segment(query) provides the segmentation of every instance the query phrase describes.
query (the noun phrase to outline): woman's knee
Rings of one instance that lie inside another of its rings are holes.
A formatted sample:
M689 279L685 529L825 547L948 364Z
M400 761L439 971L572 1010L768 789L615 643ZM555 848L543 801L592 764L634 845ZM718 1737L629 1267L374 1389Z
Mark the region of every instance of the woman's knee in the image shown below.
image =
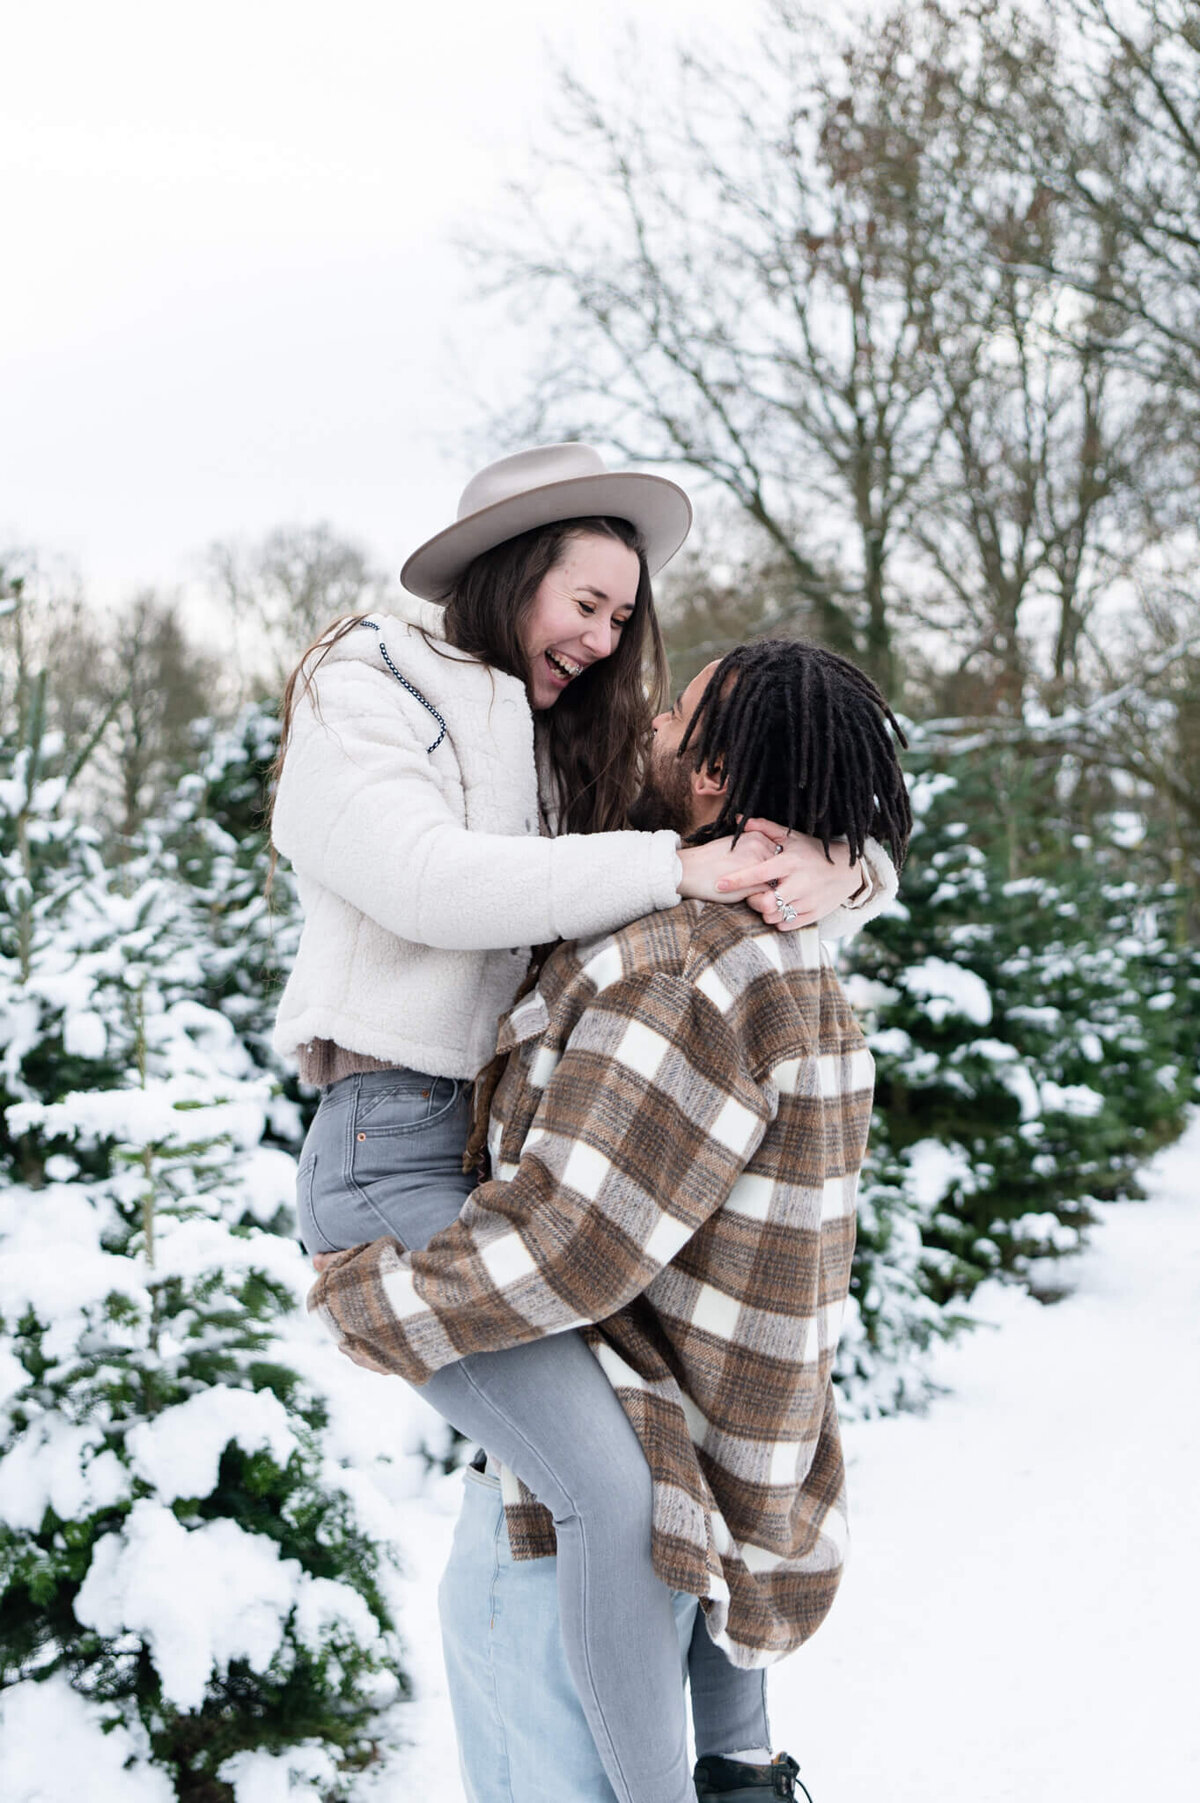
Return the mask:
M640 1446L635 1439L631 1447L621 1446L609 1449L609 1456L583 1471L572 1474L574 1480L570 1485L572 1511L590 1532L601 1535L612 1545L648 1546L653 1518L653 1480Z

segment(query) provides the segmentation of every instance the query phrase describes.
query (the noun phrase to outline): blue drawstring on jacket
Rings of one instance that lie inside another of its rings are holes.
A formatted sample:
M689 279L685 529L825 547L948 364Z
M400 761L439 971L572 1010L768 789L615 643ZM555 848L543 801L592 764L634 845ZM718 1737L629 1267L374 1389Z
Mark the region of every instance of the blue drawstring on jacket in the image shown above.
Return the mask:
M439 712L425 697L401 672L394 663L380 636L380 654L386 666L396 679L433 717L440 729L437 738L426 749L428 754L433 754L447 734L446 722ZM362 624L381 634L381 629L377 623L366 618Z

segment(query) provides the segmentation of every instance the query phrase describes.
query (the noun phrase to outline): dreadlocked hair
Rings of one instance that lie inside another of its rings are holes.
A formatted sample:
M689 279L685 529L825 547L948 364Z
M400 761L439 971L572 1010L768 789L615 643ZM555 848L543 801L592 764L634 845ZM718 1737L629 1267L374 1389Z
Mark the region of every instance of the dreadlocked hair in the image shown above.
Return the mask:
M748 818L763 817L821 840L827 856L833 839L848 841L851 865L859 859L868 835L887 845L898 868L902 866L912 829L911 807L894 739L907 748L907 738L880 690L868 676L842 655L804 641L769 639L736 648L721 661L707 685L678 748L682 758L690 749L695 769L724 776L727 785L720 816L695 837L696 842L741 833Z

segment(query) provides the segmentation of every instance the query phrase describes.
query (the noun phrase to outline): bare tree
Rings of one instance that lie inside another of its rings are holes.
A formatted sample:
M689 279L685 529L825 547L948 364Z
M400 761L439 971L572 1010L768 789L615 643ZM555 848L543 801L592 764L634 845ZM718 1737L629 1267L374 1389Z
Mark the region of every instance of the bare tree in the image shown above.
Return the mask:
M1164 404L1151 388L1129 380L1111 349L1122 324L1111 308L1029 274L1025 249L1058 231L1055 204L1038 190L1015 211L1006 205L980 238L991 268L974 297L953 297L965 274L949 269L933 330L938 351L934 377L945 398L946 428L911 536L935 575L932 589L914 598L914 608L956 650L951 669L982 673L997 713L1019 716L1032 694L1055 705L1084 691L1085 632L1097 609L1120 589L1139 562L1163 545L1180 527L1178 468L1162 431ZM1110 252L1096 244L1096 261Z
M214 542L204 558L208 584L223 605L233 628L235 657L240 668L244 694L277 695L302 652L334 618L378 606L387 593L387 582L360 547L337 536L326 523L307 527L280 527L256 544L247 546L231 541Z
M150 589L137 594L126 611L114 622L107 637L109 660L119 687L120 700L113 720L108 747L119 795L119 832L131 836L160 800L169 782L189 768L194 755L194 723L218 711L223 675L220 661L191 643L181 623L177 605Z
M700 523L694 536L655 586L668 651L673 689L679 692L708 662L721 657L739 643L762 637L819 637L816 609L797 588L792 561L751 533L726 505Z
M70 760L88 760L84 783L88 804L102 824L124 839L133 836L194 759L194 722L228 713L232 699L222 662L193 642L183 626L178 601L148 588L135 596L124 610L110 616L95 613L77 596L42 611L34 628L48 677L46 712L48 729L62 734Z
M1057 0L1042 10L1037 26L1009 0L985 0L972 9L998 66L1007 58L1013 78L1005 104L988 110L994 148L1008 166L1026 168L1075 215L1097 225L1127 253L1107 267L1081 266L1065 239L1032 260L1038 269L1118 313L1124 321L1123 347L1131 368L1195 402L1200 399L1200 32L1194 0ZM1032 37L1040 39L1037 55L1027 54Z
M1105 16L1107 0L1057 0L1041 9L991 0L969 9L931 1L896 8L843 35L792 0L772 0L758 62L742 69L681 50L673 81L600 94L562 73L563 118L541 167L553 178L520 195L520 214L481 253L490 281L547 326L529 407L510 411L503 430L509 442L534 432L601 436L629 457L703 471L752 526L758 551L734 556L738 588L767 579L772 597L747 611L715 581L706 600L693 575L686 631L697 646L723 641L715 612L768 629L806 628L864 661L895 696L919 672L1013 718L1033 699L1056 706L1085 692L1084 663L1103 680L1090 628L1152 557L1161 568L1184 545L1191 488L1171 397L1132 355L1129 306L1145 253L1113 212L1082 205L1061 170L1091 160L1145 169L1144 122L1127 79L1119 118L1069 104L1083 11ZM1163 13L1174 0L1133 0Z
M510 422L511 437L551 430L599 434L631 458L679 464L704 473L738 504L776 560L790 566L797 601L831 645L857 653L894 690L893 556L924 502L924 485L947 423L930 333L941 277L937 248L950 212L958 39L939 14L896 12L851 47L832 40L828 27L788 0L775 0L757 68L732 70L681 51L673 94L661 82L623 102L595 94L563 73L564 121L548 160L557 178L575 184L580 206L567 225L533 193L522 195L522 222L483 249L490 279L547 320L548 345L530 409ZM939 70L936 82L911 80L914 43L923 31L922 70Z

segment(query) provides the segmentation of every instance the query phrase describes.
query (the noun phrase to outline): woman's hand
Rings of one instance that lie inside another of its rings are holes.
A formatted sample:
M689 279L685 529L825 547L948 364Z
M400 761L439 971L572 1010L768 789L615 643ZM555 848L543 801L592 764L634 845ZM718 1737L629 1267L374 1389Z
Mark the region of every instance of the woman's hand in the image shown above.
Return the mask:
M851 867L848 845L839 841L830 845L828 858L820 841L808 835L779 828L774 823L755 818L747 827L775 841L775 850L770 861L758 866L758 873L766 885L747 897L748 904L782 932L817 923L851 900L869 880L861 860ZM785 919L780 910L781 902L795 910L795 919Z
M850 867L848 847L843 843L831 843L828 860L820 841L755 817L734 847L728 838L700 848L685 848L680 855L686 869L681 892L686 898L696 895L701 899L745 900L768 922L784 932L816 923L849 901L862 887L867 877L861 861ZM725 868L719 868L720 859L696 875L711 877L712 891L687 888L693 879L686 861L697 852L719 853L725 858ZM795 910L795 919L784 919L780 902Z
M765 880L761 873L776 851L775 842L764 833L747 830L735 844L730 836L698 846L684 846L679 853L683 874L679 888L681 899L696 899L704 901L736 901L763 887Z

